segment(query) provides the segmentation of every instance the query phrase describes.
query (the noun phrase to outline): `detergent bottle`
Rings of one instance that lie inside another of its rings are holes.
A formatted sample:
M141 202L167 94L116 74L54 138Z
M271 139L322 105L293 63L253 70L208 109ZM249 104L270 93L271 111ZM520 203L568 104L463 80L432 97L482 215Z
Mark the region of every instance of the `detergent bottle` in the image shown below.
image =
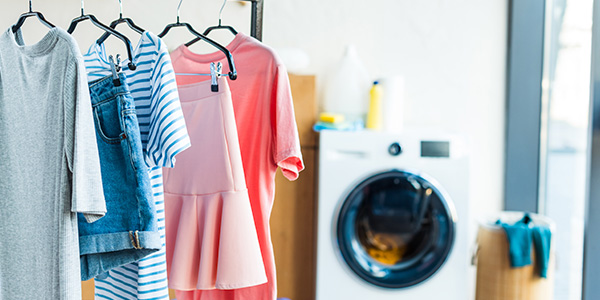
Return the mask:
M383 125L382 114L382 99L383 93L382 88L378 81L374 81L372 87L370 91L370 101L369 108L366 125L366 129L377 130L381 130Z

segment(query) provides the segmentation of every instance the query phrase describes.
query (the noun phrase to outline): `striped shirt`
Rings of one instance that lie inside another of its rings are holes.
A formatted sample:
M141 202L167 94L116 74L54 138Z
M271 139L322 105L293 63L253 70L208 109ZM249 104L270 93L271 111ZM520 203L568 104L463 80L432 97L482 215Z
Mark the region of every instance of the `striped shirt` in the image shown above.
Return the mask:
M133 59L138 69L131 71L127 66L128 59L121 64L134 101L140 128L145 160L150 169L149 173L156 209L158 227L163 245L161 250L146 257L139 261L116 268L108 272L108 278L95 280L95 299L169 299L167 278L165 248L165 224L162 167L173 167L176 155L190 146L190 142L182 113L173 69L167 47L158 37L151 33L144 32L133 54ZM110 67L104 45L93 44L84 56L89 82L111 74Z

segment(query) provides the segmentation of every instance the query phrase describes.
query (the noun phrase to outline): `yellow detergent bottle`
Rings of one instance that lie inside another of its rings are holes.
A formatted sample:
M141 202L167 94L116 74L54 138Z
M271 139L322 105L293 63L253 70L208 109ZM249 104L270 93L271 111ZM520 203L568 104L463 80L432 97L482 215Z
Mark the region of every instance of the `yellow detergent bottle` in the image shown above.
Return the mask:
M374 130L381 130L382 126L382 96L383 92L381 87L378 81L375 81L370 91L370 103L367 118L366 128Z

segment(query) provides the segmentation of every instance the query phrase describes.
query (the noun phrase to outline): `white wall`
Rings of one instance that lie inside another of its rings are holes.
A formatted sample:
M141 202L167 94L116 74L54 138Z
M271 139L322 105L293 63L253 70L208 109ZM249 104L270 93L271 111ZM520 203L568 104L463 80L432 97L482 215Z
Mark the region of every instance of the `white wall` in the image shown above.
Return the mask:
M311 63L306 72L317 74L320 83L341 55L346 44L354 42L361 57L374 77L396 74L405 76L406 92L405 117L406 127L426 128L468 133L473 140L473 211L479 214L491 213L501 208L503 182L507 0L435 0L419 1L397 0L344 1L324 0L265 0L264 41L273 47L300 47L310 55ZM160 32L167 22L174 22L177 0L124 0L125 16L130 16L141 26L156 33ZM182 21L189 21L199 30L216 23L221 0L197 1L185 0L182 7ZM49 1L33 0L34 9L42 11L51 22L65 28L79 13L79 0L61 0ZM225 9L223 22L249 34L250 6L232 2ZM86 10L107 23L118 16L117 1L101 0L86 0ZM21 12L27 9L27 0L1 0L0 28L6 28L16 20ZM83 24L74 34L82 49L86 49L101 32L88 24ZM192 37L183 29L175 29L165 40L172 49ZM43 28L30 19L25 26L25 41L33 41L44 33ZM226 43L231 38L226 34L215 34L216 40ZM196 51L213 51L206 47L195 47ZM112 38L115 51L123 50Z
M382 77L390 75L402 75L405 79L406 98L404 119L406 128L423 128L467 133L472 140L473 213L484 215L492 214L502 208L503 194L505 91L505 77L508 6L506 0L433 0L423 1L391 0L350 1L316 0L266 0L264 41L275 47L298 47L308 52L312 61L308 71L318 75L321 84L342 54L347 43L355 44L362 59L373 77Z

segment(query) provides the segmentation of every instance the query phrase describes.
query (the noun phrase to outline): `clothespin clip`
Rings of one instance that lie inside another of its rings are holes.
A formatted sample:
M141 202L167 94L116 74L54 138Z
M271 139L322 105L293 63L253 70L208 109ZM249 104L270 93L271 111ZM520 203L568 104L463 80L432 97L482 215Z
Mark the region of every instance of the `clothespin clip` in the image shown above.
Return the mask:
M211 91L214 92L218 92L219 90L218 83L218 79L221 75L222 69L222 64L223 63L219 62L216 64L212 61L210 65L211 77Z
M121 86L121 83L119 79L118 73L116 73L120 71L120 56L118 53L116 57L117 61L115 64L115 62L112 55L109 56L109 61L111 69L113 81L114 86Z

